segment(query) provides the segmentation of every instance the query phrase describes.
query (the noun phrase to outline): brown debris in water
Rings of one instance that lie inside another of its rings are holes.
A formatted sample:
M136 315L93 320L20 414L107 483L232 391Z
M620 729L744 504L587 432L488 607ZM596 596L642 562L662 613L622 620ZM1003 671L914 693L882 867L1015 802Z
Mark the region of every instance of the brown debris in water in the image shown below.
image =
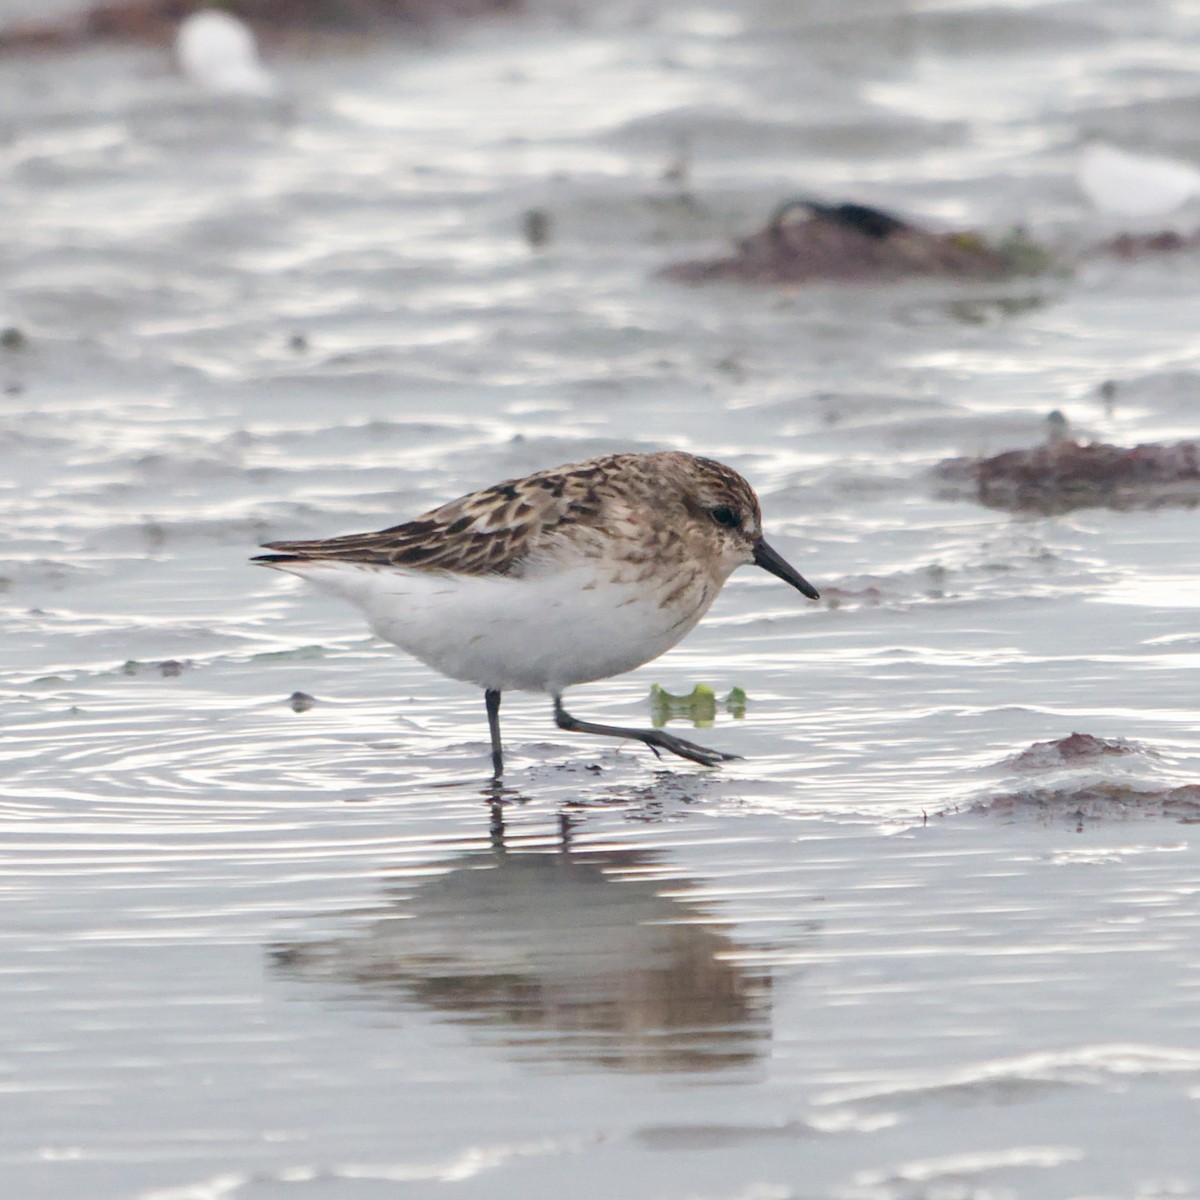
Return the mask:
M1200 442L1186 441L1173 444L1141 444L1131 448L1052 437L1050 441L1031 449L1008 451L988 458L944 460L934 471L939 479L974 491L974 498L988 507L1017 511L1061 513L1085 507L1138 508L1172 505L1193 506L1200 502Z
M185 670L195 666L192 660L177 660L172 659L154 663L148 663L135 660L128 660L122 666L121 671L125 676L134 677L142 673L143 669L148 670L152 668L158 671L163 678L176 678L182 675Z
M969 812L992 816L1014 816L1035 815L1076 820L1122 817L1160 817L1188 823L1200 823L1200 785L1186 785L1169 788L1144 788L1122 782L1093 782L1076 787L1037 788L991 797L971 805Z
M821 598L827 608L837 609L844 603L858 603L864 606L876 607L884 603L885 595L881 588L873 585L857 589L843 588L827 584L821 588Z
M723 279L762 284L792 284L822 281L859 282L921 276L978 279L993 279L1048 269L1051 257L1020 234L993 245L973 231L932 232L884 211L855 203L828 205L801 198L780 204L764 228L738 242L733 256L673 264L662 275L681 282L694 283Z
M993 242L974 230L935 232L879 209L853 202L827 204L801 197L780 204L762 229L737 242L734 254L712 259L685 261L668 266L660 274L683 283L700 283L724 279L747 283L784 285L820 282L872 282L922 276L971 280L990 280L1067 271L1079 260L1107 257L1130 261L1152 256L1200 249L1200 230L1187 234L1169 230L1147 233L1125 232L1088 248L1081 255L1053 253L1017 228Z
M1153 233L1122 233L1095 247L1094 253L1131 261L1154 255L1174 253L1200 248L1200 231L1189 234L1183 234L1173 230L1166 230Z
M170 44L180 22L191 13L205 8L218 8L239 17L265 35L367 33L395 24L429 25L446 18L460 18L518 10L522 0L223 0L218 4L196 0L109 0L80 7L81 11L53 19L11 24L0 30L0 51L61 48L103 40L120 40Z
M1066 737L1034 744L1010 759L1010 765L1020 770L1043 770L1094 762L1108 757L1133 755L1144 752L1143 748L1122 738L1099 738L1089 734L1073 733Z
M1006 761L1004 765L1022 772L1055 772L1055 778L1044 786L1016 786L1003 793L978 799L965 810L974 814L1013 819L1032 817L1045 821L1071 821L1080 829L1085 820L1137 818L1161 818L1200 824L1200 784L1172 785L1148 777L1149 760L1159 757L1153 749L1124 738L1105 738L1076 732L1062 738L1035 743ZM961 810L954 808L938 814L944 816Z

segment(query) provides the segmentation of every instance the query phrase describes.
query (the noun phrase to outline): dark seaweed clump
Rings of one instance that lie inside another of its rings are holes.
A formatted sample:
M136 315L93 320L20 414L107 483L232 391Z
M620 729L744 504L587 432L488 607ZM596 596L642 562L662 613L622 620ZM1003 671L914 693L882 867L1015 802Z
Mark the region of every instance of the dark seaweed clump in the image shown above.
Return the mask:
M1051 788L1034 788L995 796L972 804L970 811L982 815L1007 817L1034 816L1045 818L1063 818L1077 822L1107 818L1154 817L1188 823L1200 822L1200 785L1184 785L1168 788L1141 787L1125 782L1092 782L1080 785Z
M1102 738L1076 732L1066 737L1033 744L1013 758L1010 765L1020 770L1040 770L1093 763L1109 758L1133 755L1143 752L1141 747L1123 738Z
M664 271L664 276L681 282L698 283L724 279L757 284L796 284L822 281L863 282L921 276L985 280L1046 271L1055 265L1050 255L1018 231L993 244L975 231L936 232L879 209L851 202L831 205L803 199L787 201L777 208L765 227L738 242L732 256L674 264Z
M1124 509L1174 505L1193 506L1200 502L1200 444L1189 440L1167 445L1143 444L1129 448L1100 443L1083 443L1065 437L1026 450L1014 450L980 459L957 458L943 461L934 471L952 496L967 493L989 508L1054 514L1091 506Z
M1185 234L1170 229L1151 233L1121 233L1096 247L1095 253L1129 261L1156 255L1177 253L1200 248L1200 232Z
M1200 822L1200 784L1177 784L1155 778L1155 764L1161 756L1152 748L1124 738L1107 738L1076 732L1065 737L1034 743L1005 761L1004 765L1026 774L1052 773L1053 779L1034 780L979 799L965 807L971 813L1013 821L1031 818L1044 823L1068 822L1080 830L1087 821L1107 819L1171 819L1186 823ZM938 814L944 817L963 810L956 806Z

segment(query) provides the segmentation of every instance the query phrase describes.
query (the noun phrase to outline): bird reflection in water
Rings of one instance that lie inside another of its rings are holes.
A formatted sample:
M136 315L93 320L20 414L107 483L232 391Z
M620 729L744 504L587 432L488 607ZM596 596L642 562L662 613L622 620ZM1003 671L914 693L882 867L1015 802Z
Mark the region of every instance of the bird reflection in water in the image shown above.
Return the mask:
M769 948L735 943L724 926L699 906L677 896L690 884L665 866L662 854L640 848L516 846L494 837L491 849L467 851L432 867L390 872L387 905L364 915L351 932L332 940L278 946L272 953L278 969L296 977L352 987L356 1000L400 1008L417 1004L475 1028L480 1034L534 1060L598 1065L633 1072L715 1071L748 1066L765 1053L770 1039L771 983Z

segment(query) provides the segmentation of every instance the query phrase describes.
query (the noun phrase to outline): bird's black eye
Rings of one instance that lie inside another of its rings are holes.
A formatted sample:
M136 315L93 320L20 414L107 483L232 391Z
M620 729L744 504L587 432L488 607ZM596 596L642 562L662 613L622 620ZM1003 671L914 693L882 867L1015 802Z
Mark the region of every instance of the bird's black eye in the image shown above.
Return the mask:
M741 515L736 509L725 506L710 509L710 515L717 524L727 528L738 528L741 523Z

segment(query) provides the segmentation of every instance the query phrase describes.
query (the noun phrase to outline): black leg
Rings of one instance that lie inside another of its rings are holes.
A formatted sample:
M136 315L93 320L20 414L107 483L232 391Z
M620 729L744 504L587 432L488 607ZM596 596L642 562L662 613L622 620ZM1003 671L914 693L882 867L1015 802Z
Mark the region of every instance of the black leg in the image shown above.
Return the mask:
M503 758L499 718L499 712L502 693L498 690L486 689L485 698L491 741L494 778L499 779L503 773Z
M660 730L644 730L606 725L579 720L565 711L562 704L561 696L554 696L555 722L559 728L568 731L635 739L650 747L659 756L659 749L666 750L688 760L707 766L714 766L723 761L735 761L739 756L710 749L688 741Z

